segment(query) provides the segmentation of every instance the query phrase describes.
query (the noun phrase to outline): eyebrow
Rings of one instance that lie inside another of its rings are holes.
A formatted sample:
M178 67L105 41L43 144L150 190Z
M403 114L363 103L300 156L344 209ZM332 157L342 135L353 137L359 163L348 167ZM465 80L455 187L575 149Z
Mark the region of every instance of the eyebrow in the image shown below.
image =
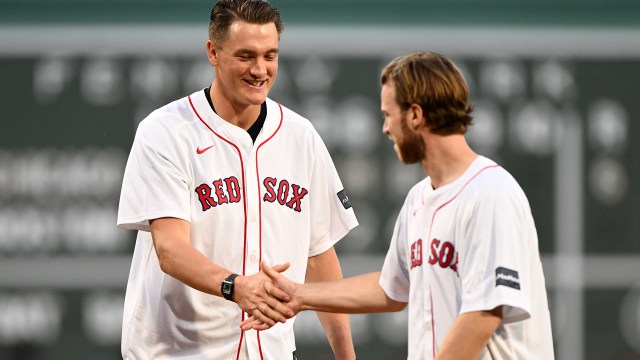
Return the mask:
M259 53L257 51L250 49L239 49L237 50L233 53L237 55L240 54L251 54L251 55ZM277 48L273 48L268 50L264 53L269 54L277 54L279 53L279 49Z

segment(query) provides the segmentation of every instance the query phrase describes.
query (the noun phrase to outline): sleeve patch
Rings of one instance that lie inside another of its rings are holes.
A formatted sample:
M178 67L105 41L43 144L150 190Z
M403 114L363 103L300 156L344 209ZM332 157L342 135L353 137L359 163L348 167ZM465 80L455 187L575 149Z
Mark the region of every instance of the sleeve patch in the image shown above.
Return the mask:
M506 286L520 291L520 282L518 272L504 267L497 267L495 271L496 281L495 285L496 287L500 285Z
M344 209L348 209L352 207L349 198L346 193L344 189L337 193L337 196L341 202L344 208Z

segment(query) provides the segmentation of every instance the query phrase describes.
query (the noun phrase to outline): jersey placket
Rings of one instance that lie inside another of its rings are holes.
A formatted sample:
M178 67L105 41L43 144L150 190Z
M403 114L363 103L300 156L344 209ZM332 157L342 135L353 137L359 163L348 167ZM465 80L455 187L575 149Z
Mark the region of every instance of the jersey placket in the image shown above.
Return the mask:
M435 276L433 267L431 263L431 254L432 238L431 229L433 225L433 215L436 207L433 204L433 199L427 198L426 203L420 210L418 217L423 224L420 228L424 231L422 235L425 240L423 244L424 263L420 270L422 289L424 289L422 302L424 311L424 324L426 332L429 336L425 337L424 350L424 358L435 357L437 350L437 344L435 330L435 320L432 284Z
M255 149L252 149L248 154L246 168L245 166L246 186L247 218L247 236L246 263L246 274L252 274L260 271L261 249L261 237L259 208L260 204L260 187L257 170L256 162L257 162Z

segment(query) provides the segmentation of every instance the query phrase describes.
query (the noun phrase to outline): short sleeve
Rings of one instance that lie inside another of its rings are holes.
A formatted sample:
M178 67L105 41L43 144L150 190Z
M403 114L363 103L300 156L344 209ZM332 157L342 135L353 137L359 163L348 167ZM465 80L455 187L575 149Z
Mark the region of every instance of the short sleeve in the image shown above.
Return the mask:
M381 274L379 284L389 298L399 302L408 302L410 290L410 277L407 258L408 254L406 236L406 230L403 224L406 224L405 216L406 212L406 202L396 221L389 249L386 255Z
M138 128L127 163L124 174L119 205L117 225L122 228L146 231L150 231L149 221L160 217L173 217L190 221L190 205L189 182L186 169L187 160L183 158L176 144L171 128L164 119L159 119L151 116L141 122Z
M537 245L535 229L528 204L524 195L518 187L503 184L487 190L477 198L474 205L469 208L467 233L460 253L462 293L461 313L476 311L490 310L503 305L503 321L507 323L526 319L530 317L531 305L531 253Z
M338 173L327 149L318 134L314 132L314 156L310 194L311 198L311 234L309 256L316 256L326 251L341 239L352 229L358 225L357 220L346 191L339 177Z

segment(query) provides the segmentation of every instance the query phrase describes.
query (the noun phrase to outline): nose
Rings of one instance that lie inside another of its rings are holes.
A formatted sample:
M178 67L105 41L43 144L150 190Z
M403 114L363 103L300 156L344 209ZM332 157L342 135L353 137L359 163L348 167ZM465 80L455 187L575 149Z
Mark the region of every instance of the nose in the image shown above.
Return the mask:
M252 65L251 69L250 70L250 74L254 77L260 79L264 78L266 75L266 63L264 59L260 57L257 57Z
M387 135L391 134L389 132L389 129L386 118L385 119L383 123L382 130L383 134Z

